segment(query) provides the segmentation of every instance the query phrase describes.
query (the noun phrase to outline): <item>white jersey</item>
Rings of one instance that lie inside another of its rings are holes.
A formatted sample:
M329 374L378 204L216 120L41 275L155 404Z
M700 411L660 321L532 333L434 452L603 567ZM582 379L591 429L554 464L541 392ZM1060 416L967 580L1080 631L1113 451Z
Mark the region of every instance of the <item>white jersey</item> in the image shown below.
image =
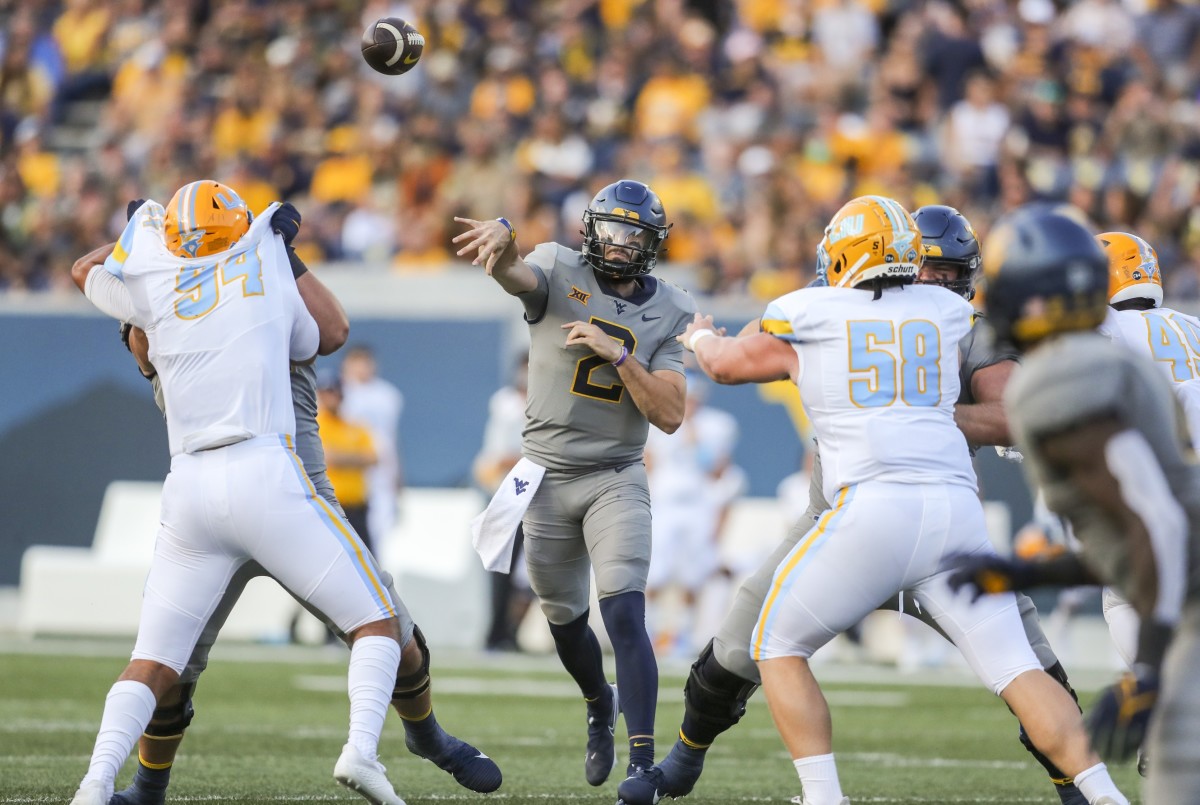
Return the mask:
M1184 411L1193 446L1200 447L1200 319L1168 308L1161 307L1148 310L1117 310L1110 308L1104 321L1097 331L1120 346L1153 359L1161 372L1169 381Z
M935 285L914 285L884 290L879 300L863 289L826 287L797 290L770 303L763 317L763 329L794 344L800 360L799 391L821 448L826 499L835 500L839 489L870 480L917 484L954 484L977 487L968 446L954 419L954 405L960 393L958 343L970 331L973 309L962 297Z
M686 418L675 433L668 434L656 428L649 430L645 450L650 460L649 482L653 504L669 502L688 504L697 499L711 496L716 481L711 472L727 464L738 441L738 429L736 419L725 411L704 406L697 409L692 416Z
M121 280L128 290L133 311L132 323L147 331L150 358L162 381L171 455L191 453L269 434L294 435L295 423L289 372L290 360L304 361L315 356L319 339L318 328L299 296L282 241L269 229L273 208L268 208L231 250L195 259L179 258L166 249L163 229L164 209L155 202L146 202L131 219L103 268Z

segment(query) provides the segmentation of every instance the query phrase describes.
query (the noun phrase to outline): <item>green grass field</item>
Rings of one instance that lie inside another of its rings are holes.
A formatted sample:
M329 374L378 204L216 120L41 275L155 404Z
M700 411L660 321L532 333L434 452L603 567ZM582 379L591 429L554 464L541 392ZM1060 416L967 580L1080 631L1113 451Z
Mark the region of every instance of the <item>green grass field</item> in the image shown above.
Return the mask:
M854 803L1057 803L1046 777L1016 741L1016 724L1001 702L982 689L965 685L961 671L905 677L889 669L867 670L825 666L818 671L833 707L836 751L844 788ZM197 715L176 765L170 801L232 803L362 801L332 782L332 767L344 739L348 708L344 688L345 652L337 650L218 646L196 698ZM500 791L485 797L458 788L449 776L404 751L402 728L393 714L385 731L382 756L393 782L408 804L485 801L517 805L554 802L614 804L620 770L599 790L583 781L584 715L577 693L554 657L516 657L434 652L436 712L445 727L479 746L501 765L506 779ZM0 644L0 803L68 803L86 767L106 691L123 664L130 643L12 642ZM710 751L705 776L686 804L787 802L801 789L760 696L756 696L744 721ZM682 711L682 664L664 669L658 720L659 754L669 748ZM1139 803L1136 771L1127 765L1113 770L1118 783ZM119 788L133 775L131 760L118 778ZM1092 688L1106 677L1094 674L1083 682Z

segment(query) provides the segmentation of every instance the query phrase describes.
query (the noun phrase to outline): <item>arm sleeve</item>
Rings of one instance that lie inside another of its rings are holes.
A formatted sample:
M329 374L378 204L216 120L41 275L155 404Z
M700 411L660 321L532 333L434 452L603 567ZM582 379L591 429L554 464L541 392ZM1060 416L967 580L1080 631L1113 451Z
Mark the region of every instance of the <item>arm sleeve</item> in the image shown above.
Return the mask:
M85 295L99 310L116 319L129 322L144 329L145 325L139 318L128 289L119 276L108 271L106 267L96 267L89 272L85 285Z
M1188 518L1183 508L1175 497L1150 445L1138 431L1126 430L1114 435L1105 446L1105 459L1110 471L1119 483L1123 501L1143 522L1149 535L1157 571L1157 594L1153 611L1155 620L1165 624L1176 624L1180 618L1187 587L1187 563Z

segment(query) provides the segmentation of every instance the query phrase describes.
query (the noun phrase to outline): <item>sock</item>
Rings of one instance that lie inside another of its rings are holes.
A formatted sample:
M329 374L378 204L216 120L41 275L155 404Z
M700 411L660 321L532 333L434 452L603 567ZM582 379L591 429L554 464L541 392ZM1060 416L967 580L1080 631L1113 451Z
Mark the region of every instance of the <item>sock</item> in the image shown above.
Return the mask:
M793 762L802 785L804 805L840 805L844 795L840 786L833 754L796 758Z
M639 767L646 769L654 764L655 742L653 736L640 735L629 738L629 766L634 767Z
M1128 799L1118 790L1110 776L1104 763L1099 763L1074 776L1075 784L1089 803L1093 803L1103 796L1109 797L1117 805L1129 805Z
M115 682L107 696L101 722L88 770L82 782L99 781L111 785L122 766L150 721L156 705L156 698L150 688L141 682L129 680Z
M406 734L406 742L419 748L422 754L435 755L441 752L443 737L447 735L440 725L431 709L424 718L411 720L402 717L402 721Z
M632 591L608 597L600 601L600 610L614 650L621 706L629 736L650 736L631 740L630 764L643 765L637 758L649 759L648 767L653 761L653 740L658 689L658 671L652 645L645 627L645 598L643 593ZM635 752L634 743L643 744L647 742L651 745L637 747Z
M567 624L559 625L551 623L550 628L558 655L564 667L576 682L586 700L595 700L606 693L605 688L608 683L604 674L602 651L595 635L588 625L589 612L585 611L582 615Z
M139 766L130 786L140 792L157 794L165 792L169 784L172 763L162 768L152 768L146 765L139 756Z
M399 644L392 638L372 635L358 638L353 643L347 677L350 702L350 724L348 741L369 761L376 761L379 740L392 695L401 653Z

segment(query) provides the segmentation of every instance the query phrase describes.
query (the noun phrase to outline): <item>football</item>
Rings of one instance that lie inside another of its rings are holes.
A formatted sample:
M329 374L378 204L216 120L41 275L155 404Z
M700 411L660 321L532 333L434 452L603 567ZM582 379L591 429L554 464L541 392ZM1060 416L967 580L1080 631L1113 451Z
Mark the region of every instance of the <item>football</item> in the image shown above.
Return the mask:
M424 37L409 23L396 17L385 17L371 24L364 33L361 45L362 55L367 64L378 72L389 75L397 75L405 73L415 66L421 57L425 43Z

